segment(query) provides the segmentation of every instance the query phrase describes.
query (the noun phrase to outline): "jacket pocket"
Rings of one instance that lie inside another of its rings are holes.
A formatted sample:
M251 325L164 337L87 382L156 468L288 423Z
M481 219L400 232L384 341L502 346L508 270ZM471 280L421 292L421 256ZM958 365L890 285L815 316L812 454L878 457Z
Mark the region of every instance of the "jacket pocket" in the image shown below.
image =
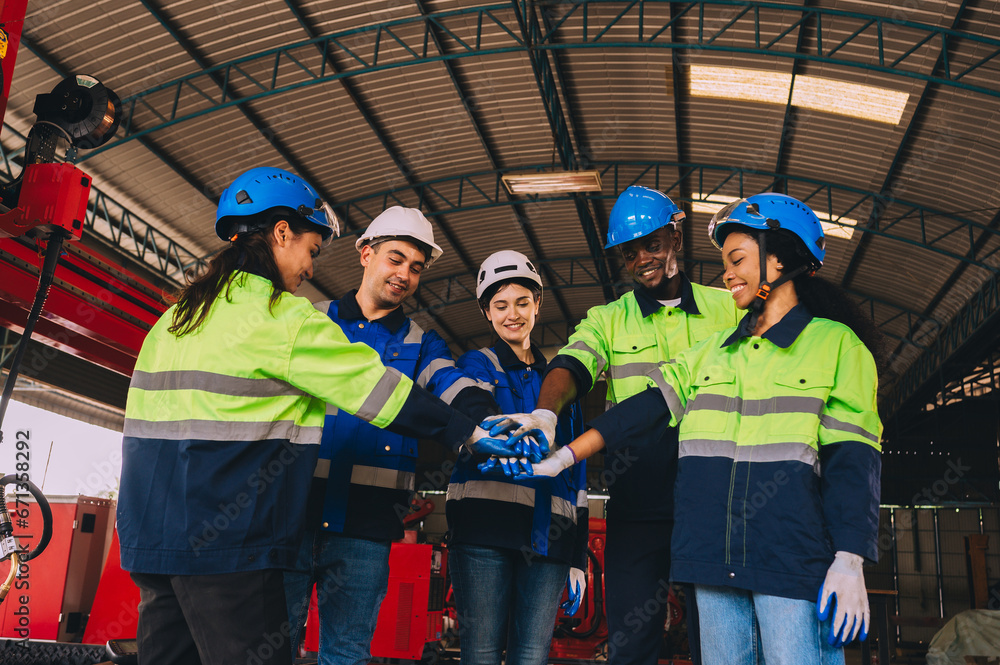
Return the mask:
M736 377L735 371L728 367L715 365L699 368L692 378L692 397L687 406L682 423L682 428L685 438L703 438L702 434L715 434L735 430L734 420L738 419L735 381Z
M832 371L803 368L796 368L781 374L773 379L775 386L775 395L771 398L770 415L774 422L766 438L768 443L788 442L793 443L803 443L815 448L818 440L819 420L836 379Z

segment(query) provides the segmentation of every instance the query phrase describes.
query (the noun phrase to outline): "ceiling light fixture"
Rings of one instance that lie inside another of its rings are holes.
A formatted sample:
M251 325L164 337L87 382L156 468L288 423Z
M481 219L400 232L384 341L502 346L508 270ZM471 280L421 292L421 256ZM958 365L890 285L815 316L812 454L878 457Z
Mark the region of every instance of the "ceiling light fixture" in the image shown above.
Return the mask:
M585 171L553 172L537 172L517 174L504 174L501 179L509 194L546 194L576 192L599 192L602 188L599 171L594 170Z
M899 124L910 94L880 87L851 83L823 77L801 75L796 77L791 99L792 106L890 124ZM690 92L692 96L707 97L776 104L787 104L792 83L792 74L766 70L692 65L690 69Z

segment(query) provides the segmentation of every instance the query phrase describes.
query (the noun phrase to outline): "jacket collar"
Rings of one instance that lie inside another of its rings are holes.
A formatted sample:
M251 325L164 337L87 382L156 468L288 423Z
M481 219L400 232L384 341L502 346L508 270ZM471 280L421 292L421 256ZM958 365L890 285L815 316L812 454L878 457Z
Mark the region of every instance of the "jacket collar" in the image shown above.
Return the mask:
M518 358L508 344L501 340L492 347L501 365L505 369L517 369L524 368L529 366ZM539 347L532 343L531 350L534 360L530 367L538 373L544 372L547 362Z
M357 301L357 290L355 289L348 292L339 300L338 309L338 316L343 320L367 320L363 313ZM407 322L408 318L402 311L402 305L381 318L371 322L380 324L394 334Z
M812 319L812 315L804 305L799 304L786 313L782 319L763 334L762 338L770 341L781 348L789 348ZM750 311L741 320L738 326L728 338L723 342L722 347L728 346L743 338L752 336L752 332L749 328Z
M690 281L683 272L678 272L678 276L680 280L680 301L679 308L689 315L699 315L700 311L695 300L692 286ZM650 316L664 306L644 289L638 286L634 291L636 300L644 318Z

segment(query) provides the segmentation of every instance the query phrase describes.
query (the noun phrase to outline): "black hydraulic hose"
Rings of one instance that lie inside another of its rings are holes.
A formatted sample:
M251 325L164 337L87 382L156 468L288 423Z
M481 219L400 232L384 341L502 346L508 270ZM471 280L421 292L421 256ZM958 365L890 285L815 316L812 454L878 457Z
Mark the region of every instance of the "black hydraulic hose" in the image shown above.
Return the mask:
M3 440L2 425L6 412L16 381L19 372L19 368L35 325L40 315L54 278L55 269L66 233L63 229L57 228L49 237L44 261L34 302L28 316L23 333L16 348L0 401L0 444Z
M5 491L7 485L14 485L20 488L26 488L35 499L42 514L43 530L37 545L31 550L20 554L20 561L25 562L38 556L46 547L51 539L53 528L53 521L51 509L49 503L40 489L30 481L17 478L16 474L9 474L0 478L0 509L3 513L7 513Z
M68 235L65 230L58 228L49 235L44 260L39 279L39 285L20 340L14 354L0 401L0 444L3 440L2 425L10 399L12 395L27 346L48 295L64 240ZM42 513L43 525L42 536L37 544L31 551L11 557L12 563L31 560L43 552L52 536L52 515L50 506L40 489L27 479L12 474L0 477L0 537L11 536L13 531L9 518L5 497L6 486L12 484L28 490L36 500Z

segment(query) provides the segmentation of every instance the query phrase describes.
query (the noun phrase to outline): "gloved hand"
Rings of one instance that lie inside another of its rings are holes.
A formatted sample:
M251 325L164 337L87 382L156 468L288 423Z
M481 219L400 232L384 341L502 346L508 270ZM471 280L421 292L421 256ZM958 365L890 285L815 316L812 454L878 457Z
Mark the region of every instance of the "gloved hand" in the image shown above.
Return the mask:
M532 475L535 477L554 477L560 474L564 470L576 464L577 460L572 450L569 446L564 446L556 451L540 462L532 465Z
M567 600L560 604L566 616L574 616L577 612L583 600L587 586L585 571L577 568L570 568L567 580Z
M491 437L489 433L482 428L477 426L472 435L463 445L463 448L474 454L481 454L508 457L514 455L513 445L510 441L509 437Z
M828 642L832 646L839 647L851 642L857 635L862 642L866 639L870 622L870 611L862 569L862 556L843 551L837 551L819 592L817 603L817 615L821 621L833 616Z
M515 477L530 476L534 473L532 465L528 459L523 457L520 458L492 456L486 461L479 464L478 468L483 474L492 473L498 473L502 471L506 476L514 478Z
M501 415L486 419L479 426L489 431L490 436L495 437L506 432L510 437L510 442L517 457L523 457L534 463L540 462L549 452L549 447L540 445L537 439L535 430L529 430L517 436L510 435L510 431L518 424L511 421L510 417Z
M536 409L530 414L509 414L492 420L491 435L494 436L502 432L507 432L518 441L530 435L536 439L539 454L538 461L548 454L555 441L555 431L558 419L555 413L546 409Z

